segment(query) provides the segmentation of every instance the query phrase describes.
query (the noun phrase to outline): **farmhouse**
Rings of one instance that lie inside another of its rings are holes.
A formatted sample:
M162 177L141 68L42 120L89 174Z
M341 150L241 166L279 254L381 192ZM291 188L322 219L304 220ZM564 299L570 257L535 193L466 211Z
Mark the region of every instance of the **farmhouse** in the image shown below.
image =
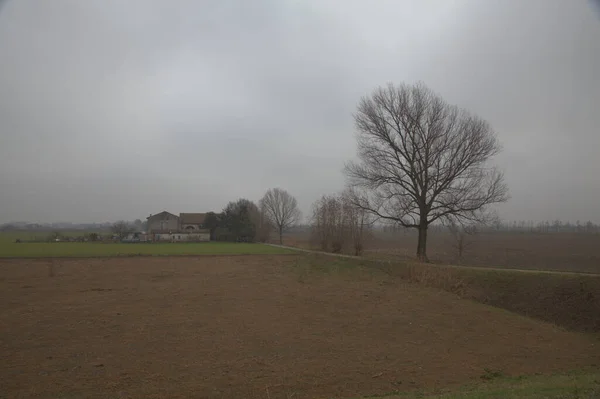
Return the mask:
M180 213L179 216L165 211L152 215L147 218L147 231L153 241L169 241L173 242L190 241L210 241L210 231L204 227L204 221L207 213Z

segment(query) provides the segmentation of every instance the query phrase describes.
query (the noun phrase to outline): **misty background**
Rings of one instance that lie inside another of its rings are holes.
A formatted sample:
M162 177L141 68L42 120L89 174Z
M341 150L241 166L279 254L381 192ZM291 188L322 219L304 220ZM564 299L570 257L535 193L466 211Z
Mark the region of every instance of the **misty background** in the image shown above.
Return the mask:
M355 156L355 139L352 115L361 96L384 84L422 81L449 102L465 108L492 123L505 150L494 160L505 172L512 199L497 209L505 220L600 221L600 7L587 0L426 0L414 1L254 0L205 1L113 0L9 0L0 3L0 223L21 220L41 223L57 221L94 222L141 218L165 210L175 213L217 211L240 196L257 201L269 187L283 187L296 197L305 216L316 198L344 188L343 164Z

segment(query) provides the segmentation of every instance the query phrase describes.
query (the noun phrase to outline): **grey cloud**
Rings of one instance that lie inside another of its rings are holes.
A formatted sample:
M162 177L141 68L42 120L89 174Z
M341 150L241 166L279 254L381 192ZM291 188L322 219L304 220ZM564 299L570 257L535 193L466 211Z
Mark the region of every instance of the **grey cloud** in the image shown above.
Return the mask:
M140 217L166 208L174 212L217 210L240 195L257 200L268 187L282 186L297 196L305 214L318 196L343 188L342 165L355 154L352 114L360 97L386 82L425 82L449 101L464 107L491 121L506 149L497 161L505 171L513 199L499 210L506 219L600 220L598 160L600 114L595 110L600 102L600 13L594 13L590 2L552 0L510 1L445 0L372 2L359 0L247 1L69 0L12 0L1 7L0 24L0 221L100 221Z

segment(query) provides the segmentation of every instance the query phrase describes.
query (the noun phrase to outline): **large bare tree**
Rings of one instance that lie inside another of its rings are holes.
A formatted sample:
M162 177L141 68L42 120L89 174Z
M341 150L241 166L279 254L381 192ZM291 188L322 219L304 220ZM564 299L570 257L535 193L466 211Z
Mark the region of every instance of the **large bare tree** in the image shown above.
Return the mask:
M487 163L500 151L501 147L491 126L482 119L446 102L423 84L414 85L391 85L378 88L369 96L362 98L354 116L358 137L358 161L348 163L345 169L350 184L356 191L354 202L377 217L418 231L417 257L427 262L427 231L430 224L445 218L461 221L477 222L485 216L491 204L508 200L508 190L501 172Z
M286 191L280 188L274 188L267 191L260 202L260 206L269 220L278 231L280 244L283 244L283 233L290 228L297 224L301 218L301 213L298 207L297 200Z

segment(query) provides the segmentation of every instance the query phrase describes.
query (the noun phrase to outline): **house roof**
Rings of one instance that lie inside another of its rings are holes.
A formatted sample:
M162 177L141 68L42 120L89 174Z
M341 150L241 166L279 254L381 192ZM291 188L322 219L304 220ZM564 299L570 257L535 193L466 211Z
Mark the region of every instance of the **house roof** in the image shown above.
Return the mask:
M171 215L175 217L179 217L176 215L166 211L162 211L162 212L152 215L146 218L148 219L153 218L157 216L162 215L164 216L166 214Z
M206 216L206 213L180 213L180 223L183 224L203 224Z

